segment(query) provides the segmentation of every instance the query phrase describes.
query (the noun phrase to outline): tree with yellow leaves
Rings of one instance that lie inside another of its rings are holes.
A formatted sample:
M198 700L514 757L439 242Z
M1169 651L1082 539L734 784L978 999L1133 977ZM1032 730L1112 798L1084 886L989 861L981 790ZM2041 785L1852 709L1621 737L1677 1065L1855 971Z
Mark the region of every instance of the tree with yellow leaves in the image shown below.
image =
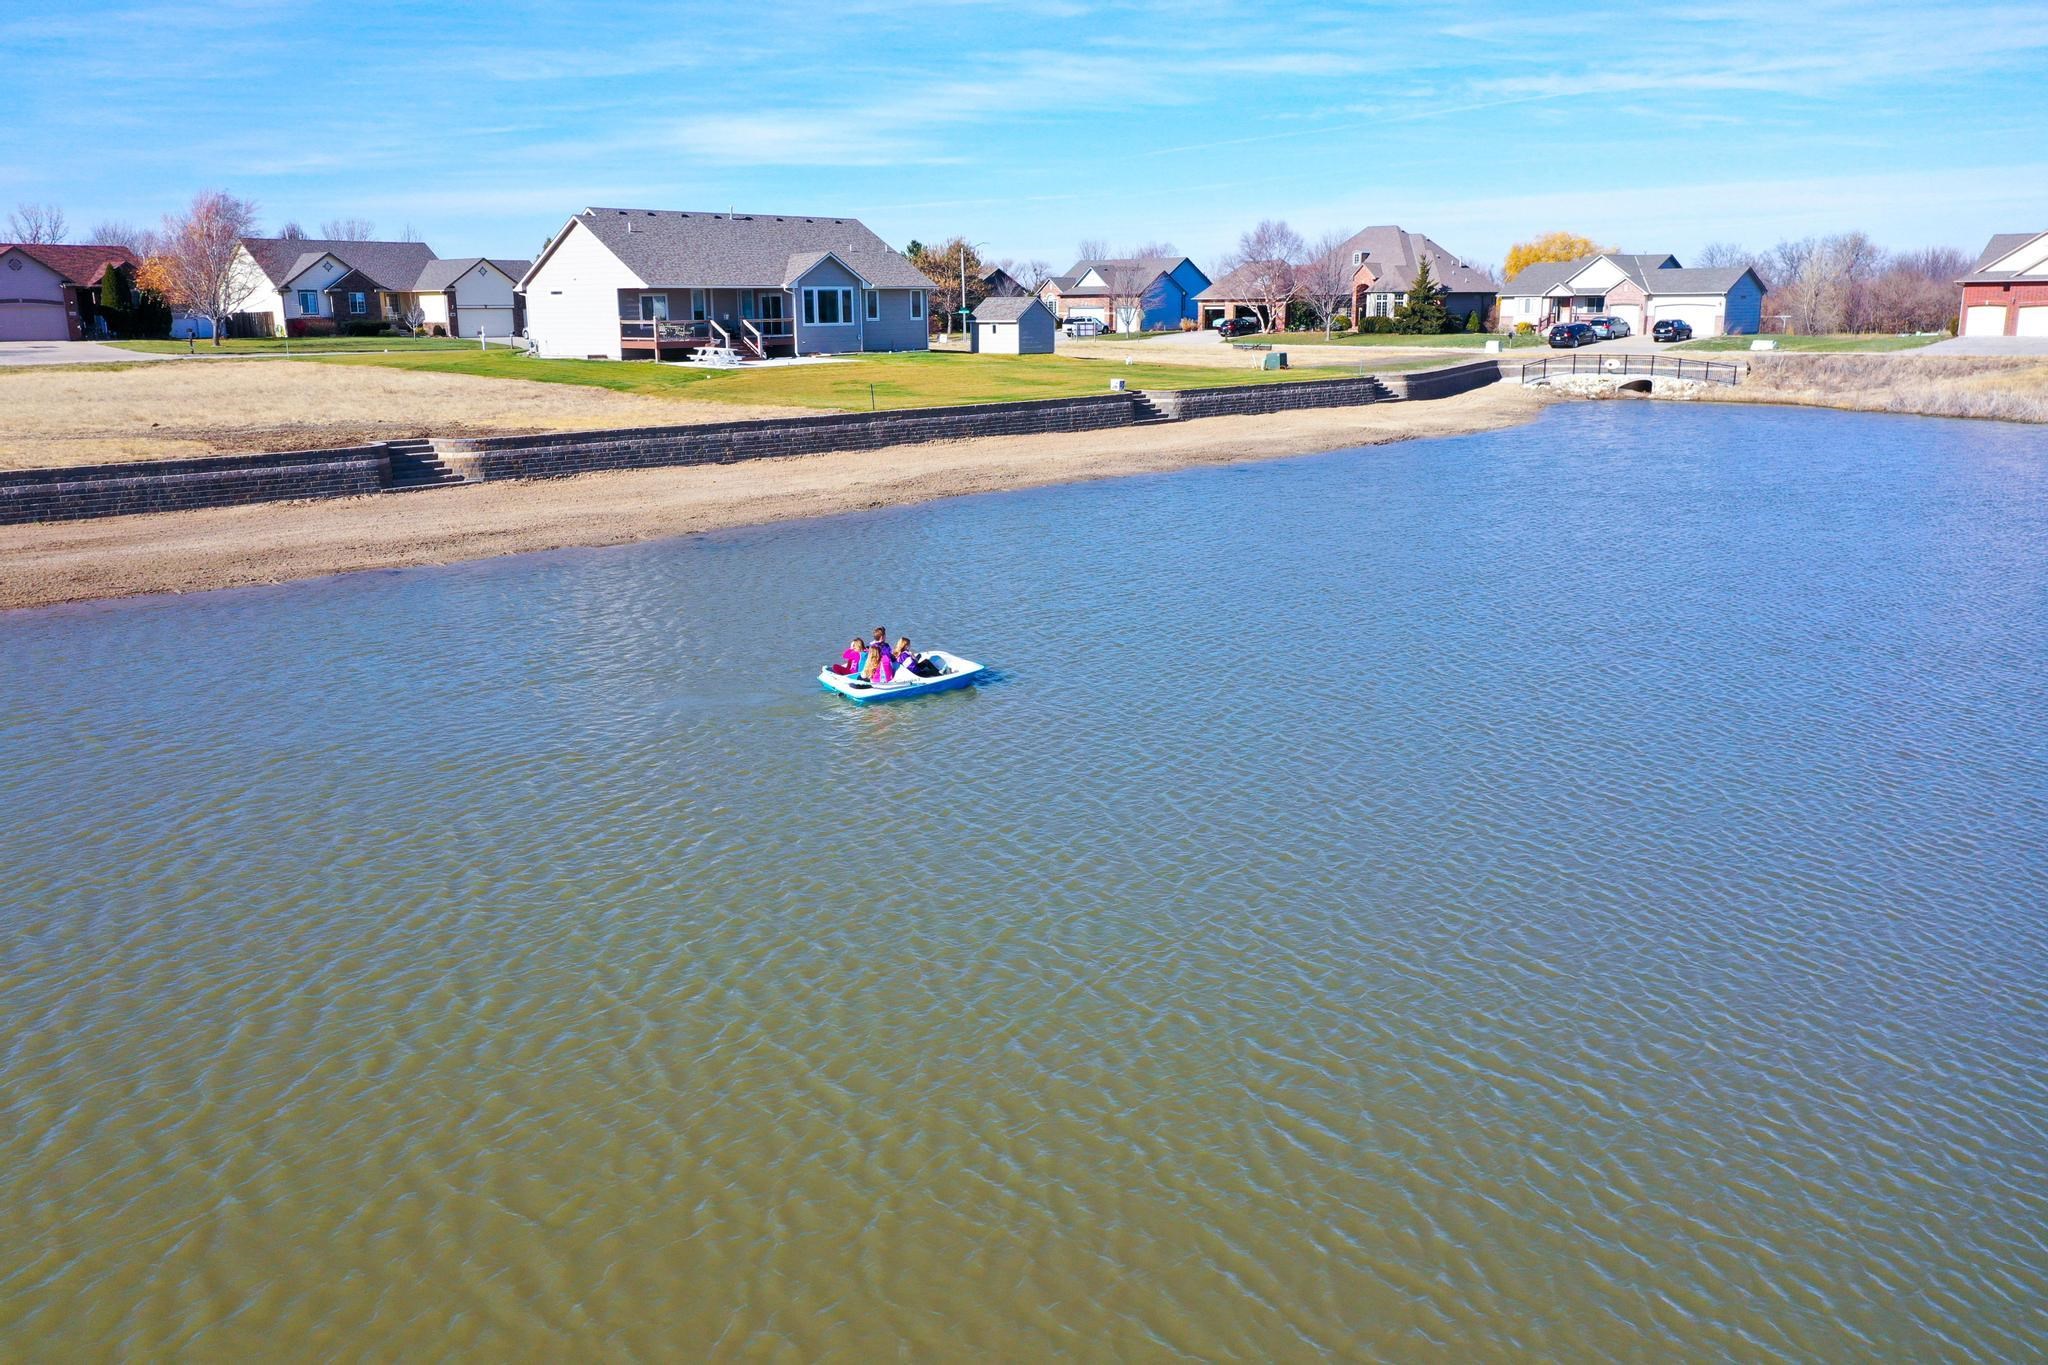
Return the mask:
M1510 250L1504 264L1505 275L1510 280L1523 269L1532 264L1542 262L1567 262L1591 255L1615 252L1618 248L1598 245L1587 237L1563 231L1552 231L1527 242L1516 243Z

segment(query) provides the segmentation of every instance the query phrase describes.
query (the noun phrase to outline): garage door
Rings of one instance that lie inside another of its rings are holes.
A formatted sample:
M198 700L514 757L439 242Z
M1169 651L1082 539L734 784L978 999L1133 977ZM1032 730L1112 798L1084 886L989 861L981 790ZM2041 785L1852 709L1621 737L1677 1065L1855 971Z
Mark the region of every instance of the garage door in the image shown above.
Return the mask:
M1718 335L1720 331L1719 310L1712 304L1693 305L1661 305L1655 308L1656 320L1679 320L1690 324L1696 336L1703 337Z
M2021 307L2017 313L2016 334L2021 336L2040 337L2048 337L2048 306Z
M0 341L51 340L67 340L69 336L68 325L64 309L60 304L41 302L0 302Z
M2002 305L1980 305L1970 307L1965 313L1963 336L2004 336L2007 309Z
M1634 334L1639 335L1645 331L1641 307L1637 305L1617 305L1610 308L1609 315L1626 323Z
M1108 320L1107 308L1103 307L1077 307L1070 308L1068 315L1070 319L1091 319L1107 326Z

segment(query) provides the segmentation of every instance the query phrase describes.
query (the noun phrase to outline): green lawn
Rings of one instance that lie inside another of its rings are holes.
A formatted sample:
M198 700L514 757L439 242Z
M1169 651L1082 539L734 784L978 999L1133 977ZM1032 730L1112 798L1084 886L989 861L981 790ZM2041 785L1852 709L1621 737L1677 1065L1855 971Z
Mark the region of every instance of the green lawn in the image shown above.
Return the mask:
M1542 340L1540 336L1509 337L1488 333L1413 334L1363 333L1336 334L1326 341L1321 332L1262 333L1234 339L1232 344L1268 344L1278 346L1334 345L1402 348L1482 349L1488 340L1501 340L1504 349L1540 345Z
M1767 334L1761 337L1738 335L1712 337L1677 344L1674 349L1690 351L1749 351L1753 341L1761 339L1776 341L1776 350L1792 352L1879 352L1913 350L1947 338L1944 333L1928 336L1908 336L1865 334L1837 334L1798 336Z
M593 386L620 392L723 402L840 410L895 409L1077 396L1107 392L1111 378L1122 378L1133 388L1174 389L1355 376L1350 367L1274 371L1081 359L1056 356L988 356L942 352L877 355L826 364L727 369L631 361L547 360L511 353L464 353L364 355L309 358L315 363L379 365L413 370Z
M217 348L210 339L200 338L193 347L183 340L139 340L108 343L122 349L147 353L184 355L190 351L197 354L284 354L389 351L396 353L459 351L479 352L479 344L473 339L434 337L358 337L324 336L293 338L226 338Z

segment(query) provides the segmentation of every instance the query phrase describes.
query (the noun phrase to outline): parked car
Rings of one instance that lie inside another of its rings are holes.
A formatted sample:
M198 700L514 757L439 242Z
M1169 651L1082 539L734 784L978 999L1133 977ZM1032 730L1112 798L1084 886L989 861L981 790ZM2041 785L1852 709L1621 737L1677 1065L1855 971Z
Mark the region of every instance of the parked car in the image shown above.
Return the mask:
M1608 340L1624 337L1631 335L1631 328L1625 320L1609 316L1598 316L1585 319L1586 325L1590 327L1599 339Z
M1596 342L1600 339L1591 326L1582 321L1555 325L1548 334L1548 344L1554 348L1575 348Z
M1068 319L1064 326L1065 334L1070 337L1083 338L1100 335L1105 329L1104 325L1100 320L1089 317L1074 317Z
M1652 335L1654 341L1662 342L1690 341L1693 336L1693 330L1689 323L1676 319L1661 319L1654 324Z
M1240 316L1219 321L1214 329L1225 339L1257 333L1263 329L1256 317Z

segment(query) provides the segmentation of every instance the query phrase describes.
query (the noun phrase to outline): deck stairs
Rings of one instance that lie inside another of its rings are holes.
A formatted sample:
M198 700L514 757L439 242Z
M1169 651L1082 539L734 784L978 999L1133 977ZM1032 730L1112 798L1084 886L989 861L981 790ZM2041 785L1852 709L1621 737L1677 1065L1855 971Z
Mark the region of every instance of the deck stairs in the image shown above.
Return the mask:
M387 442L390 472L385 492L406 492L459 485L468 482L463 476L448 468L436 454L431 440L422 437Z

